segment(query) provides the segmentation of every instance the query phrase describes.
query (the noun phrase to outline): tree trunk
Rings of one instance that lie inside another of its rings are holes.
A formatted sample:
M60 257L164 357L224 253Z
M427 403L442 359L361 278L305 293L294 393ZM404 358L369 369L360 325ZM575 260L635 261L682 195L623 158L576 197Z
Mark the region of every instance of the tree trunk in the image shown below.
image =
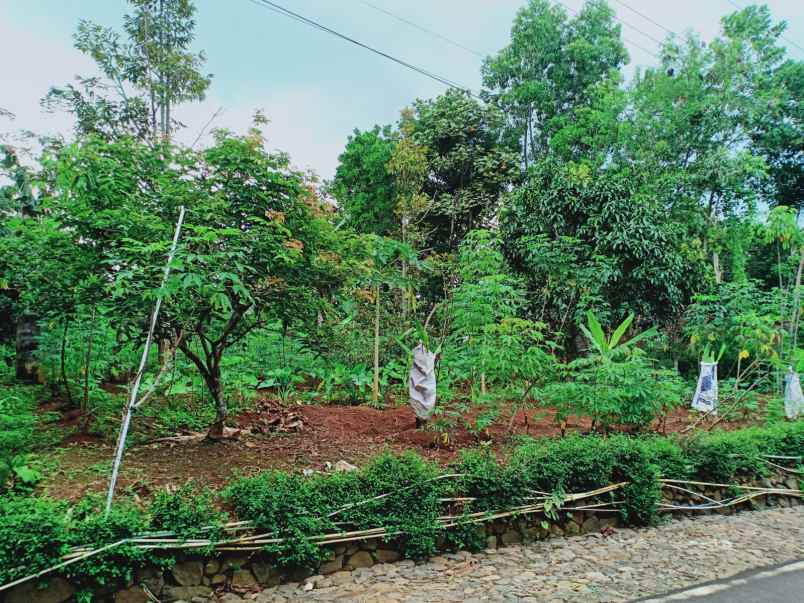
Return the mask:
M797 346L797 339L800 314L800 292L802 277L802 272L804 269L804 248L799 249L800 259L796 274L793 305L793 315L791 327L793 342L791 350L794 354Z
M712 256L712 260L716 283L719 284L722 282L722 271L720 265L720 260L718 251L713 251Z
M39 366L35 358L35 352L37 348L37 339L39 335L39 330L36 317L30 314L24 314L19 317L16 329L16 379L23 382L30 383L36 383L38 379Z
M92 353L93 340L95 327L95 309L93 307L91 321L91 329L88 337L87 348L85 356L84 371L84 388L82 406L82 410L88 410L89 404L89 388L90 372Z
M374 336L374 353L373 357L374 367L374 375L372 391L372 400L376 403L379 399L379 346L380 324L380 287L378 284L375 289L375 313Z
M204 359L189 348L189 341L182 341L178 346L187 358L197 367L212 398L216 409L216 417L215 421L208 430L208 437L212 439L218 439L224 436L225 421L228 416L228 407L222 389L220 366L220 362L223 352L223 348L205 348Z
M69 404L73 406L74 402L69 385L69 382L66 373L66 351L67 339L69 324L69 319L65 319L61 343L60 356L60 377L66 393Z
M217 369L217 375L211 375L206 381L207 385L216 407L216 418L214 423L209 427L208 437L213 438L222 438L224 434L225 421L228 415L228 408L226 400L223 394L220 379L220 371Z
M401 265L401 275L402 273L403 286L401 290L402 295L401 306L403 319L407 317L407 286L406 282L407 276L407 261L403 258ZM407 245L407 229L408 217L402 216L401 223L402 243Z

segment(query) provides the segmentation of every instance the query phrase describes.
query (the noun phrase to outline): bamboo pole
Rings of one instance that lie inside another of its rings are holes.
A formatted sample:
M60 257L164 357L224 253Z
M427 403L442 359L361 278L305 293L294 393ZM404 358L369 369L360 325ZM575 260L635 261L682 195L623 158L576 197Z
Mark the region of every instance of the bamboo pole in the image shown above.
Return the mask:
M159 293L151 317L150 324L138 370L132 385L129 400L126 407L117 443L107 497L105 511L107 515L110 511L124 451L128 432L134 410L137 406L137 397L144 372L159 313L163 296ZM161 284L161 288L165 286L171 269L171 264L176 251L186 211L184 206L181 206L167 262L164 268Z

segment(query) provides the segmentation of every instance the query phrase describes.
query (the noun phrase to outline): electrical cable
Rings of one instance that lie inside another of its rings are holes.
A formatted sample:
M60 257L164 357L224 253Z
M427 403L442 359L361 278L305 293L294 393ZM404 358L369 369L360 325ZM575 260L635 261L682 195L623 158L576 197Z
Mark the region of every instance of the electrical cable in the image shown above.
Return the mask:
M436 81L446 86L467 92L471 97L479 97L467 87L459 84L449 79L412 64L341 33L318 22L286 8L269 0L249 0L254 4L273 11L341 39L371 52Z
M662 57L657 54L653 51L646 48L640 44L623 36L622 40L654 57L661 61ZM632 25L626 22L614 15L614 19L636 30L660 44L663 43L662 42ZM576 17L581 13L569 6L560 0L556 1Z
M666 32L670 34L676 35L676 32L666 27L660 23L656 21L649 16L635 9L621 0L614 0L619 4L651 23L662 29Z
M428 34L481 58L485 58L486 53L482 53L449 38L437 32L427 28L407 19L365 0L358 0L364 5L393 18L412 27Z

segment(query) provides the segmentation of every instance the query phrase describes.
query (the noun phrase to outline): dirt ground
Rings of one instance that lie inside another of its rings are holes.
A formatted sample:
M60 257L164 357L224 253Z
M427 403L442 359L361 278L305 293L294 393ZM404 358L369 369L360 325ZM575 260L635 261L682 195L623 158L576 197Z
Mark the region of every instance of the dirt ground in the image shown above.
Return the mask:
M121 488L141 498L148 498L155 489L180 485L190 480L215 488L221 488L237 475L247 475L270 469L326 471L328 464L343 460L359 466L383 450L398 452L411 450L442 465L454 460L462 449L478 446L483 441L501 458L506 456L519 435L546 437L559 435L561 431L555 420L555 412L549 409L518 410L511 432L508 431L510 413L479 438L462 428L451 430L448 439L436 431L416 429L414 413L407 405L380 410L365 406L305 405L283 408L274 402L263 400L256 403L255 409L241 413L233 420L241 432L232 440L214 441L199 438L182 441L157 441L131 446L126 452L119 483ZM81 433L68 432L67 427L74 427L75 421L71 418L62 423L66 436L52 458L57 470L50 471L43 490L51 496L74 500L90 492L101 492L106 488L113 452L112 444ZM667 433L683 431L694 419L686 409L678 409L654 430ZM301 424L299 431L274 432L278 412L292 428ZM566 427L566 432L589 431L589 422L570 420ZM724 423L717 428L731 429L743 423Z

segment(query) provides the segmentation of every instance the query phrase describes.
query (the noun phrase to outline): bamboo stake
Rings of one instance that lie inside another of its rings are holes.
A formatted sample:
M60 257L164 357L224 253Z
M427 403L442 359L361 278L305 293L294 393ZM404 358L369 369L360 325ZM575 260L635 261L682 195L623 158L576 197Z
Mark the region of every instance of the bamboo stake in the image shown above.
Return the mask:
M151 317L150 324L138 370L132 385L130 396L123 419L117 443L107 497L105 511L107 515L110 511L128 432L133 412L137 405L137 397L144 372L161 305L162 299L161 293L157 298ZM171 264L177 248L185 213L185 207L181 206L167 262L164 268L161 286L165 287L171 268Z
M69 560L52 567L48 568L37 573L0 586L0 592L33 579L37 579L54 571L61 569L79 561L81 561L128 542L128 538L113 543L109 544L97 549L91 551L81 556Z
M42 576L120 545L128 543L142 550L163 550L211 547L218 551L231 551L242 552L262 550L265 545L287 542L288 538L279 538L270 532L219 541L204 539L180 540L171 532L163 531L143 534L94 549L87 547L75 547L62 557L63 562L50 568L0 587L0 591ZM704 511L733 506L763 495L782 495L804 497L804 492L798 490L758 487L684 480L659 480L663 487L682 491L705 498L709 503L701 505L686 506L661 503L657 505L660 511ZM438 516L437 521L441 530L456 526L479 523L507 517L545 512L545 502L540 502L497 511L485 511L468 514ZM366 539L387 538L402 535L402 531L390 531L381 527L310 536L309 540L320 546ZM676 484L721 487L737 487L751 491L721 502L682 487ZM563 502L570 502L598 496L625 487L630 482L620 482L582 493L573 493L566 495ZM570 507L560 506L558 510L573 510L599 512L619 512L607 505L623 504L622 499ZM224 524L224 531L231 532L254 529L253 521L238 521ZM340 508L335 513L375 501L392 495L396 492L390 492ZM445 474L426 481L465 476L463 474ZM213 526L205 526L200 530L212 530Z
M687 484L703 486L724 487L736 487L745 490L760 491L766 494L776 494L800 496L804 495L804 493L800 490L794 490L783 488L767 488L750 486L746 486L738 484L732 484L714 483L695 481L661 479L659 483L666 484Z

